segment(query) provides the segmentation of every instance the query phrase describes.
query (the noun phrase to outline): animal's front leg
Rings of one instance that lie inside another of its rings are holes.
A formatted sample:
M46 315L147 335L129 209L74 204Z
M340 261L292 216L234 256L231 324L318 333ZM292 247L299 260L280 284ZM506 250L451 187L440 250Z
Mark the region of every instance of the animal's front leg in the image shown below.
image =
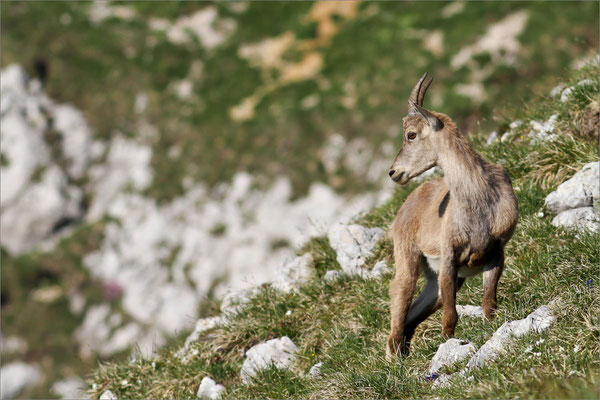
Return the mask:
M405 329L406 319L413 296L418 276L418 255L413 255L395 248L396 275L390 284L391 316L391 328L387 343L386 352L388 359L393 360L398 353L405 354L408 352L408 345L405 334Z
M442 335L445 337L453 337L456 324L458 320L458 315L456 309L456 294L458 287L458 270L453 256L446 255L443 260L441 269L438 278L438 282L440 289L443 308L442 321Z

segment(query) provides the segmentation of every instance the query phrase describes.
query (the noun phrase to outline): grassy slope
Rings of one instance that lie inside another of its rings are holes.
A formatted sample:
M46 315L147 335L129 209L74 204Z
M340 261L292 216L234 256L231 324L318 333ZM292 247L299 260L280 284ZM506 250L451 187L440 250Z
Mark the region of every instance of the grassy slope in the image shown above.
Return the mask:
M494 363L473 373L474 380L456 380L449 388L435 389L424 378L429 361L442 341L439 311L419 327L413 342L411 355L392 364L384 360L384 347L389 321L388 276L381 280L344 279L333 284L326 284L319 279L326 270L339 267L325 238L314 239L303 248L314 253L317 278L296 293L283 294L266 287L229 326L214 328L192 345L200 353L185 365L174 356L175 348L167 349L154 361L139 361L132 365L106 364L96 371L91 380L95 385L94 396L109 388L121 398L194 398L201 379L208 375L227 387L227 398L425 398L430 397L459 398L596 398L599 381L599 330L597 316L599 291L597 234L575 233L552 227L550 215L540 217L546 195L583 165L597 159L597 145L578 136L572 117L598 96L598 87L578 88L572 99L565 104L550 98L538 99L519 110L516 115L524 119L547 119L551 114L559 113L556 131L560 137L553 143L530 145L525 127L514 140L486 145L476 144L477 149L488 159L504 164L513 180L520 206L520 219L515 235L506 248L507 266L500 285L498 317L491 322L472 318L461 318L455 336L482 345L504 321L523 318L541 304L550 304L558 319L547 332L522 338ZM239 374L245 350L258 342L288 335L300 349L299 361L291 371L266 370L250 385L241 384ZM405 197L415 186L399 189L391 202L359 218L364 225L387 227ZM478 304L482 296L481 276L467 281L457 298L460 304ZM573 75L571 84L585 78L597 79L599 67L588 67ZM384 240L372 261L391 257L391 244ZM313 380L306 373L317 362L323 362L322 377ZM529 345L539 355L524 351Z

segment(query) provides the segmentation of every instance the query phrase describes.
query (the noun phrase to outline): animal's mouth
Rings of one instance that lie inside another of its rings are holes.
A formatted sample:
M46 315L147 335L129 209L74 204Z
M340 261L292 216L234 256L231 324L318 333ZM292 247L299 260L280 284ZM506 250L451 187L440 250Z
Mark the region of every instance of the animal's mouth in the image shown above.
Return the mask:
M396 183L403 185L407 183L410 179L410 178L407 173L403 172L401 172L396 175L392 176L391 179Z

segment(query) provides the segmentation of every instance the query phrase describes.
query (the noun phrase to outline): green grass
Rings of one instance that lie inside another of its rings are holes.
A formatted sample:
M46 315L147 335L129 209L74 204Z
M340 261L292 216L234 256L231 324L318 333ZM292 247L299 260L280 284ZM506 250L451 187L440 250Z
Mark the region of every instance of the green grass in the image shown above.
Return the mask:
M311 251L315 259L316 277L297 292L284 294L266 286L229 324L209 330L191 347L199 353L186 364L175 357L176 348L166 348L156 360L142 360L131 365L103 364L90 379L96 385L92 393L96 397L108 388L123 398L193 398L203 376L210 376L227 387L225 398L597 398L600 371L598 309L600 292L598 234L578 233L553 227L550 215L538 216L539 211L544 211L544 197L582 165L598 158L596 145L574 134L570 127L569 114L561 111L564 107L582 108L599 95L596 87L566 105L550 98L537 99L520 115L524 118L547 118L557 111L560 115L557 131L561 134L555 142L531 145L525 128L510 141L475 147L488 159L502 162L510 174L519 201L520 219L514 236L506 248L506 268L499 287L497 317L491 321L464 317L459 320L455 336L481 346L505 321L523 318L541 305L549 305L557 319L548 330L516 340L496 361L471 373L472 379L456 379L449 387L434 389L425 376L432 356L443 341L439 311L420 326L413 340L411 355L392 363L385 360L384 350L389 322L388 276L375 280L346 277L334 283L326 283L320 279L326 270L339 268L326 237L314 238L299 251ZM298 359L291 370L266 369L249 384L242 384L239 373L245 351L255 344L286 335L299 347ZM359 223L387 228L404 199L417 185L413 184L399 189L388 203L359 218ZM468 280L458 295L459 304L478 304L483 296L480 276ZM387 238L378 248L371 262L392 256L390 242ZM589 67L573 75L571 84L585 77L597 77L598 67ZM307 372L316 362L322 362L322 376L312 379ZM448 373L458 371L464 363L443 369ZM118 383L124 379L137 383L124 387Z

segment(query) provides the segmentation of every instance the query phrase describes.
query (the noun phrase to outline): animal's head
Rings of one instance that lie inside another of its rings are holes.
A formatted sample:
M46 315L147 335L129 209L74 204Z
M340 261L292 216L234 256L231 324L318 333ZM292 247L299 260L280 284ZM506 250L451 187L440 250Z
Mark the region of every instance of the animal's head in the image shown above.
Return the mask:
M408 100L408 115L403 119L404 133L404 142L389 171L390 178L395 182L401 184L406 184L409 180L436 165L438 160L438 151L442 136L448 128L454 128L454 125L446 115L428 110L422 107L425 94L433 79L424 80L428 73L424 73L413 89Z

